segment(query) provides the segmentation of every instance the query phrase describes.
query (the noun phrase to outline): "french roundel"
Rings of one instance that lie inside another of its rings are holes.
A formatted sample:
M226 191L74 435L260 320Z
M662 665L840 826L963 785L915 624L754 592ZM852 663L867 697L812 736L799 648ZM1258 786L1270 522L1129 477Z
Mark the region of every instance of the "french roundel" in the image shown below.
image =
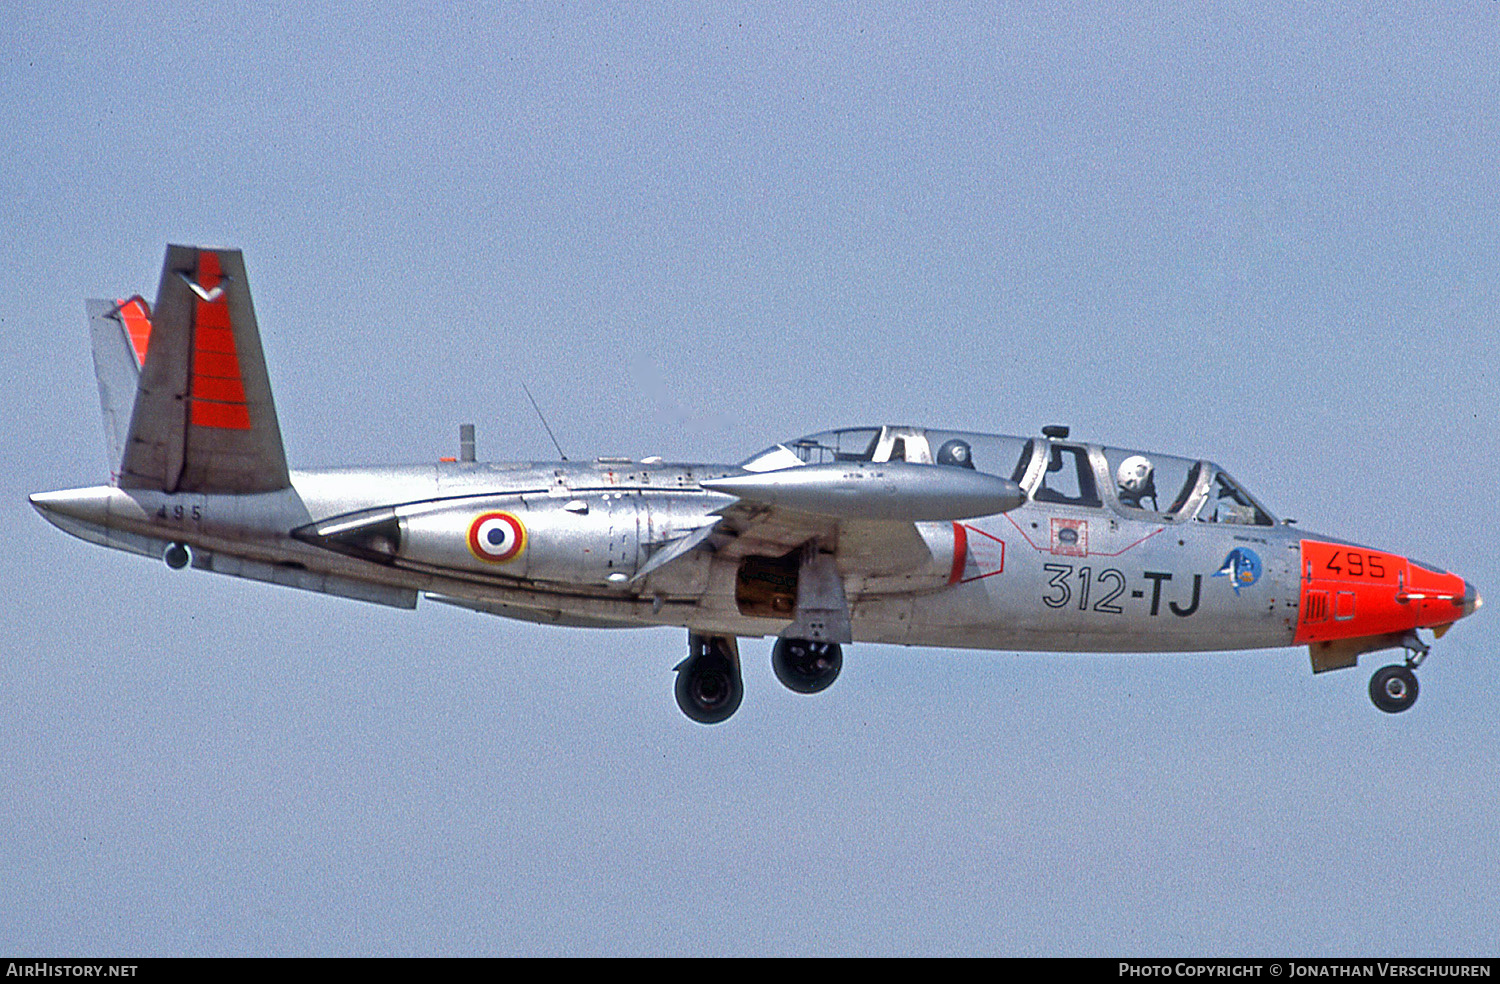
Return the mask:
M520 520L512 514L503 512L491 512L480 515L472 523L468 532L468 545L474 556L483 561L498 563L512 560L522 552L525 546L526 532Z

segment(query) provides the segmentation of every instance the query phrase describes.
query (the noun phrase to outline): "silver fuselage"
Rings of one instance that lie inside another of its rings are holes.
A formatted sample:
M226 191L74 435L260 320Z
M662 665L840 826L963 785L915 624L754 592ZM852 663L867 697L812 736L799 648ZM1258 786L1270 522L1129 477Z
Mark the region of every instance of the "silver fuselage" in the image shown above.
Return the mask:
M741 554L709 544L643 577L635 576L655 550L715 521L737 498L703 489L702 482L743 473L737 466L605 461L588 463L462 463L293 471L291 488L269 493L225 495L179 494L105 486L35 496L39 511L62 529L92 542L158 558L171 543L187 544L197 568L408 608L419 596L536 622L600 627L681 626L696 632L740 636L777 635L790 618L745 613L735 594ZM1135 516L1107 505L1089 508L1029 501L1006 513L953 522L916 522L924 550L885 551L881 536L845 536L834 546L857 641L1012 650L1109 651L1223 650L1291 645L1297 626L1299 538L1285 525L1250 527ZM293 537L291 532L343 517L366 517L390 516L401 542L389 563L331 550ZM491 563L464 543L475 517L495 510L520 516L527 541L511 562ZM1237 592L1217 571L1232 550L1247 545L1263 560L1256 591ZM1075 532L1060 543L1056 530Z

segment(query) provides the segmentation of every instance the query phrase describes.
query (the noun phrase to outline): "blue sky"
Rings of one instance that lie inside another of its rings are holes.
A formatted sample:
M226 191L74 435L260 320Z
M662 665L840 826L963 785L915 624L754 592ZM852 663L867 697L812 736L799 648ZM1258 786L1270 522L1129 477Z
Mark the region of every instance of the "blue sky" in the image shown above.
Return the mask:
M1374 711L1364 689L1381 657L1314 679L1304 650L1181 656L1069 656L853 646L835 687L806 699L776 685L763 641L745 641L746 703L724 727L691 726L670 698L682 632L549 630L430 605L405 613L158 566L66 538L30 511L25 493L102 482L105 467L82 297L153 291L166 241L244 248L288 454L293 466L420 461L455 452L459 422L476 421L482 458L551 455L520 385L531 385L567 452L736 461L777 439L830 427L887 422L1021 434L1064 421L1082 438L1216 459L1282 516L1458 571L1492 595L1500 591L1494 529L1500 241L1500 7L1476 1L1432 8L1278 5L1089 6L443 5L16 5L0 28L0 242L6 387L0 699L0 951L46 954L1265 953L1397 955L1494 952L1500 877L1497 632L1488 611L1454 629L1422 668L1422 701L1399 718Z

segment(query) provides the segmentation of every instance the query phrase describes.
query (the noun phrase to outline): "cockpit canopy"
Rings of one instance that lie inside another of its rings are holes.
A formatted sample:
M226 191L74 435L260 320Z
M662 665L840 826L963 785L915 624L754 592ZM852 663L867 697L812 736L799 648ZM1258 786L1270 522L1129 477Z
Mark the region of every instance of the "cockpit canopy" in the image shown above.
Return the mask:
M1020 484L1034 503L1089 508L1110 508L1130 517L1161 521L1183 521L1194 518L1202 522L1271 526L1277 520L1215 463L1156 453L1113 448L1048 437L1029 438L890 425L825 431L777 444L746 460L740 467L755 472L843 461L883 462L890 461L974 469L1010 479Z

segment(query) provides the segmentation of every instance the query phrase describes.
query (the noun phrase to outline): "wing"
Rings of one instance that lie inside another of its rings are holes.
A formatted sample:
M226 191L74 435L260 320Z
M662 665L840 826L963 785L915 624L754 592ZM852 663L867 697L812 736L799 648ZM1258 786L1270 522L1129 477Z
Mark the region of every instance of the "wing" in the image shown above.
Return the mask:
M659 567L715 536L731 556L775 556L813 541L821 552L834 555L844 574L877 577L907 573L934 560L916 522L943 522L1009 511L1025 501L1025 494L1013 480L961 468L888 461L884 462L844 462L799 466L723 477L702 482L705 489L735 496L740 500L718 511L722 518L711 534L700 531L671 546Z
M864 579L913 571L931 563L934 556L913 522L839 519L743 500L717 510L718 520L662 545L636 575L637 582L703 548L737 567L736 598L743 612L790 618L782 636L842 643L852 641L852 627L845 587L845 577Z
M120 468L119 486L127 488L157 488L170 492L243 493L271 491L289 486L288 472L242 256L238 250L169 246L166 254Z
M921 567L932 560L931 550L912 522L895 521L834 519L790 509L741 501L717 511L723 518L712 529L712 534L719 538L721 554L730 557L783 555L811 541L816 541L835 556L841 568L852 574L879 576L899 574Z
M1017 482L968 469L923 463L859 461L803 465L715 478L701 483L705 490L734 496L738 500L716 511L720 519L661 546L636 575L637 581L677 563L701 547L715 550L718 558L738 563L735 598L741 614L792 619L782 636L843 643L852 639L846 580L865 592L880 578L903 577L902 591L916 590L923 582L950 583L961 574L967 558L957 557L958 520L1009 511L1027 500ZM947 566L941 565L917 523L953 530Z
M639 582L702 547L725 557L739 559L748 556L782 556L814 540L832 551L845 571L873 577L901 574L931 562L932 551L913 523L898 521L843 520L740 500L716 511L717 520L659 545L632 580Z

